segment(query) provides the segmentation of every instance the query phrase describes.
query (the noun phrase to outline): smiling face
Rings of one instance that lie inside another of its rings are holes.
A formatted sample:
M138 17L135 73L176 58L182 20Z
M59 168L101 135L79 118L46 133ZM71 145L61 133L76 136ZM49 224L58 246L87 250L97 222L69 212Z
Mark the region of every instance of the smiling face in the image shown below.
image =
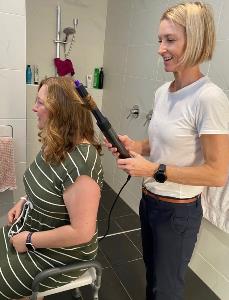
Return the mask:
M158 52L162 57L164 62L164 67L166 72L176 72L181 71L183 67L180 63L183 57L184 52L186 43L186 39L184 29L183 27L167 19L163 19L160 23L158 37L160 46Z
M37 114L37 118L38 123L37 125L40 130L42 130L44 127L48 119L49 113L45 105L45 101L47 98L48 89L47 85L44 84L39 90L37 96L35 104L32 110Z

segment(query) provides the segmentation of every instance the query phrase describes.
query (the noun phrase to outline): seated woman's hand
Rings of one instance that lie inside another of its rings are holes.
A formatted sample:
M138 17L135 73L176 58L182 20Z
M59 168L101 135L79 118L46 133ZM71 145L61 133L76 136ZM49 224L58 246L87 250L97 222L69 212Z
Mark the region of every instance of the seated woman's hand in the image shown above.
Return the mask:
M22 208L25 202L26 201L24 197L20 197L22 198L9 210L7 217L8 217L8 225L12 225L18 218L22 210Z
M28 250L26 246L26 240L29 233L29 231L23 231L19 233L10 238L10 242L13 246L17 252L22 253L27 252Z

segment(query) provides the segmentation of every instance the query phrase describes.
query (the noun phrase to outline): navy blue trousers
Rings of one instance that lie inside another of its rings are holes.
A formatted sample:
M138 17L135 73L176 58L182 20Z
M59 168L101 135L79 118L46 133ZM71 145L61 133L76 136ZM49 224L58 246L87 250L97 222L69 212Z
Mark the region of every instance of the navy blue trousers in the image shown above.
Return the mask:
M140 216L141 224L143 255L146 271L146 300L184 300L184 284L185 274L194 249L202 218L202 209L200 195L198 200L192 203L177 204L164 202L143 194L140 204L139 212Z

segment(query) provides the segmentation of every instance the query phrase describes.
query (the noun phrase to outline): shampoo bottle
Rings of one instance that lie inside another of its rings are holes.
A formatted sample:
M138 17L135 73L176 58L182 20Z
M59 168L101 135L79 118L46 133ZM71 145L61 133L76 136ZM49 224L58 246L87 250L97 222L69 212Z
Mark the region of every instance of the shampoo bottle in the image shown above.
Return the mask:
M37 84L38 86L39 82L39 70L37 65L34 65L34 84Z
M29 65L27 65L26 72L26 84L31 84L32 82L32 73L31 66Z
M103 68L100 68L99 77L99 83L98 88L101 89L103 88L103 84L104 76Z

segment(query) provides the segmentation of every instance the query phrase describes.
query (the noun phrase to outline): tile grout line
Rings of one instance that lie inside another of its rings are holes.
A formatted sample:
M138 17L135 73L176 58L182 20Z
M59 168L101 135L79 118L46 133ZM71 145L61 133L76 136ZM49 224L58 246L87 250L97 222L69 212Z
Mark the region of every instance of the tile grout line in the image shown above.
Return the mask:
M125 234L131 232L138 231L142 229L140 228L135 228L137 229L133 229L125 231L118 232L116 233L109 234L105 237L109 237L118 235ZM104 235L100 236L99 235L98 239L102 238L103 236Z

